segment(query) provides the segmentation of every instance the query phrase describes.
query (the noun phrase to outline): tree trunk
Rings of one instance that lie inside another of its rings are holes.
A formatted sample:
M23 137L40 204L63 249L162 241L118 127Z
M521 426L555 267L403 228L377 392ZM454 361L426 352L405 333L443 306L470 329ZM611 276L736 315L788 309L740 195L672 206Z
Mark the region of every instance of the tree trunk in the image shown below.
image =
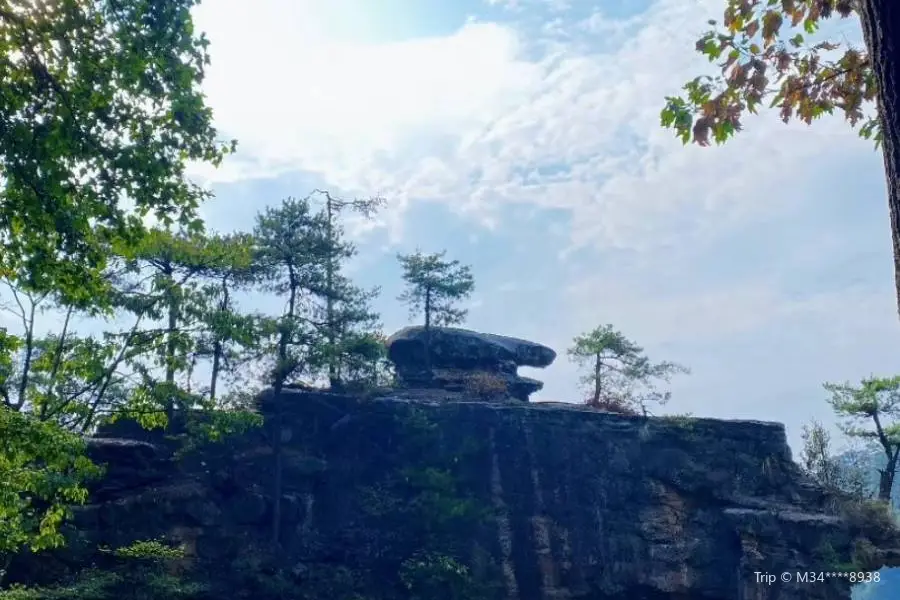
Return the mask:
M174 394L175 392L175 364L176 342L175 334L177 329L177 322L176 301L171 290L169 292L167 334L166 333L165 370L166 393L169 395L165 403L167 417L170 427L173 422L176 410Z
M33 300L32 300L28 317L25 344L25 355L21 379L19 383L18 398L16 402L11 406L15 409L20 409L24 406L27 394L30 371L34 350L34 339L35 305Z
M896 447L887 452L888 456L888 460L884 469L879 471L880 478L879 485L879 492L878 499L890 503L892 502L892 490L897 468L898 457L900 459L900 447Z
M336 342L334 298L335 294L334 285L334 273L335 269L334 258L336 241L334 237L333 216L333 208L331 196L326 195L326 222L328 246L328 252L326 260L326 334L328 350L328 368L329 386L336 389L339 385L339 380L337 360L335 353Z
M431 322L432 300L432 292L430 287L426 287L425 292L424 304L425 332L424 331L425 345L424 351L425 367L430 379L432 370L431 349Z
M272 548L276 548L280 545L281 533L281 504L283 488L283 440L284 418L282 400L283 381L277 381L273 387L273 400L275 404L275 417L273 447L273 456L274 460L273 471L273 489L271 535Z
M432 297L431 299L432 293L431 288L426 287L425 291L424 306L424 317L425 321L424 326L427 332L431 328Z
M39 420L44 420L51 416L55 416L64 404L61 399L56 397L57 385L57 377L62 364L62 358L65 351L65 344L69 326L74 310L74 306L69 306L67 310L66 315L62 329L57 341L52 368L47 379L46 392L47 401L41 404ZM56 404L51 411L48 407L51 400Z
M894 470L897 466L889 464L885 469L879 471L879 488L878 499L885 502L890 502L892 495L892 488L894 476Z
M273 397L275 412L275 430L273 442L274 471L273 486L273 505L271 529L271 539L273 548L277 548L280 544L281 534L281 525L283 482L283 446L284 414L282 392L284 384L288 377L288 353L289 341L293 331L293 321L296 311L298 285L291 274L289 304L286 318L282 320L278 348L278 363L273 384Z
M174 297L169 300L168 313L166 353L165 360L166 364L165 375L165 382L174 387L176 370L175 365L176 344L177 318L177 307Z
M223 346L221 340L216 340L214 347L210 381L210 389L209 393L211 402L214 402L216 398L218 376L221 369L221 363L223 352Z
M210 389L210 399L213 403L216 398L218 377L221 369L222 358L224 353L224 344L221 336L219 332L215 332L216 337L213 350L213 358L211 370ZM222 286L223 298L218 307L221 312L227 311L230 304L230 299L228 287L227 276L222 278Z
M858 11L877 87L877 98L878 112L883 133L882 145L885 168L894 263L895 289L898 305L898 315L900 315L900 2L896 0L858 0Z
M601 387L602 383L601 379L602 375L602 362L599 354L595 358L594 377L594 388L592 400L592 405L596 407L600 405L600 398L602 390Z

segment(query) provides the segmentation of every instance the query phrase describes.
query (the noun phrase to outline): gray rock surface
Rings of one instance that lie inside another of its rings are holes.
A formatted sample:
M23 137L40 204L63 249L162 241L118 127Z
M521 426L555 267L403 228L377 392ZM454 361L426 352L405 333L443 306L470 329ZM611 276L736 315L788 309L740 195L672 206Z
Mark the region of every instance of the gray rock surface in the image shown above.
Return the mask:
M395 365L397 374L402 384L407 387L432 388L460 391L471 389L473 376L495 381L504 386L509 396L527 402L529 395L543 388L542 382L517 375L518 366L542 368L550 365L556 359L556 352L546 346L527 340L458 328L434 327L427 330L419 325L402 329L387 340L389 357Z
M832 578L822 582L762 581L757 574L833 572L832 561L847 563L861 531L833 511L832 496L802 476L791 457L783 426L774 423L675 418L642 418L596 412L577 405L402 400L395 395L365 399L335 394L285 391L279 399L289 440L283 445L282 569L302 578L282 598L338 598L333 582L349 576L359 597L396 599L399 567L427 543L471 567L473 576L500 587L496 598L507 600L848 600L848 579ZM255 546L270 544L273 424L209 446L179 461L165 461L168 469L161 480L152 448L163 448L163 432L148 446L102 440L90 445L92 455L110 466L109 492L77 514L76 523L93 548L164 536L185 545L215 588L209 598L273 598L250 589L237 570ZM896 539L868 538L880 551L878 565L900 563ZM462 506L473 506L480 518L442 520ZM259 404L262 415L272 415L274 396L268 392ZM102 432L107 438L122 435L122 421ZM47 557L35 564L40 573L51 572ZM90 565L96 556L79 558Z

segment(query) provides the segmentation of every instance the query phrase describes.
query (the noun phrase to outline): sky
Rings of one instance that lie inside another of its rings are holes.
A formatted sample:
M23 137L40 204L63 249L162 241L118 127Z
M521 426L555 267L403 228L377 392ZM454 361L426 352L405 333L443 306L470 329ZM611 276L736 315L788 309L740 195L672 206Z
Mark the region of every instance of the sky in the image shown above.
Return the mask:
M535 400L579 401L578 372L564 355L574 336L608 322L645 348L650 358L685 363L693 372L672 381L673 398L664 412L785 422L792 446L798 448L801 426L811 418L834 424L821 383L895 374L900 329L895 301L882 157L840 118L786 126L771 112L746 119L744 132L722 147L684 146L658 124L663 100L690 78L713 68L692 47L709 18L721 18L723 0L458 0L334 0L207 0L196 11L197 24L210 38L212 61L204 87L221 133L239 141L238 151L219 169L194 168L193 175L217 194L203 209L209 227L220 230L247 229L257 211L288 196L304 196L318 186L346 196L384 196L389 205L373 222L350 224L361 254L350 267L358 284L383 286L377 306L389 333L409 323L406 309L395 300L402 288L397 252L440 251L471 266L477 283L466 327L539 341L560 354L553 366L530 374L546 382ZM859 43L858 24L845 20L831 25L828 34L848 43Z
M218 169L193 165L190 175L216 193L201 209L209 228L221 232L251 229L255 214L289 196L302 197L319 187L345 197L383 196L389 204L373 221L347 223L360 253L348 268L358 285L382 287L376 306L388 334L410 323L406 309L396 299L403 289L396 253L440 251L471 266L476 282L465 327L537 341L556 349L559 358L547 369L521 371L546 383L534 400L577 402L585 396L565 352L575 336L608 322L644 348L650 358L689 365L692 374L672 380L672 401L661 412L784 422L796 454L802 425L812 417L834 426L822 383L898 373L891 356L900 346L882 156L839 118L786 126L770 111L745 119L745 130L723 147L684 146L658 123L664 100L692 77L715 68L694 51L694 41L723 10L724 0L330 0L207 0L195 9L196 26L210 38L211 60L204 87L221 134L238 140L238 150ZM848 20L829 24L827 34L840 42L860 43L858 23ZM272 299L254 298L245 309L275 308Z

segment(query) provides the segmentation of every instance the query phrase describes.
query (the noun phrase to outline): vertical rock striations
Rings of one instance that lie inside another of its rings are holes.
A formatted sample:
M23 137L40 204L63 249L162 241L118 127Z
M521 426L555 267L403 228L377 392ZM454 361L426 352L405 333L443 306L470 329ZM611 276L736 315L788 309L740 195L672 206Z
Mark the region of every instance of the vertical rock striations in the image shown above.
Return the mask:
M814 583L761 580L759 573L829 572L848 561L860 531L833 511L830 496L802 477L791 458L782 425L763 422L631 417L593 411L580 406L518 403L409 401L393 396L369 399L323 393L285 392L284 533L279 556L298 591L293 598L336 598L345 592L375 599L396 598L410 564L422 565L421 556L447 555L469 567L472 577L488 586L480 597L513 600L841 600L849 598L849 582L837 577ZM262 429L206 448L173 463L149 457L152 440L127 444L99 438L91 446L110 466L110 475L95 504L78 512L81 523L93 541L109 545L164 535L185 542L198 565L207 565L211 580L232 598L269 598L232 577L255 544L265 539L270 510L271 448ZM261 409L265 414L270 399L262 399ZM350 573L335 583L335 572Z

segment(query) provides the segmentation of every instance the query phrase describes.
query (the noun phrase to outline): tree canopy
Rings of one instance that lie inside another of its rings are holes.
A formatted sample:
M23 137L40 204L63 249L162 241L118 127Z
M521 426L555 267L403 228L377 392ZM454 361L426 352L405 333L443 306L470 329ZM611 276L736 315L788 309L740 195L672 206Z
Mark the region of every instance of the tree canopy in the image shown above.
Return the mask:
M588 389L587 405L616 411L648 413L650 403L663 404L669 400L670 392L657 390L656 381L668 382L673 374L690 372L686 367L670 362L652 363L641 348L609 323L575 338L567 353L576 363L585 368L586 372L581 381Z
M470 266L463 265L457 260L445 260L446 251L430 254L417 251L412 254L397 256L403 269L403 278L406 283L406 290L398 299L409 306L411 319L419 314L423 314L425 327L460 324L465 320L468 311L453 305L470 296L475 286Z
M198 0L70 0L59 2L8 0L0 4L0 160L0 275L16 278L23 285L40 292L52 291L83 302L95 302L97 290L106 286L102 274L116 240L135 240L144 232L143 216L152 214L166 224L175 221L194 230L201 226L195 210L208 193L184 178L187 161L218 163L234 144L220 141L200 87L209 60L206 37L195 32L190 10Z

